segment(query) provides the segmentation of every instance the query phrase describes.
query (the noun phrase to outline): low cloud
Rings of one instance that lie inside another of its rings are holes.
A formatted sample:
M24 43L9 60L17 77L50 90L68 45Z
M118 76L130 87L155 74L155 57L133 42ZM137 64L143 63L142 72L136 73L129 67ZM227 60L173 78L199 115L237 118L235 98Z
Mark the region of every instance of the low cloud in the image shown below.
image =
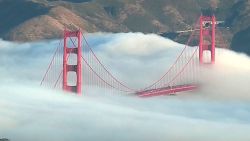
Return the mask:
M240 54L227 50L217 49L216 64L212 67L204 67L201 74L202 86L199 91L192 93L183 93L178 96L167 96L144 99L139 98L135 96L126 96L105 94L96 90L95 96L84 92L84 96L80 97L58 91L50 90L39 87L40 82L51 57L59 41L48 41L22 44L0 41L0 76L1 80L0 85L0 138L8 138L14 141L24 141L35 140L39 141L50 140L119 140L123 141L130 140L152 140L159 141L166 140L181 141L185 140L200 141L208 141L212 140L217 141L230 141L239 140L246 141L250 140L249 129L250 131L250 106L249 102L250 98L248 85L250 81L250 58L244 54ZM160 37L156 35L146 35L139 33L105 34L100 33L87 35L87 39L99 58L101 58L104 64L118 77L128 83L140 87L149 84L155 79L159 78L174 61L179 52L184 46L166 39Z

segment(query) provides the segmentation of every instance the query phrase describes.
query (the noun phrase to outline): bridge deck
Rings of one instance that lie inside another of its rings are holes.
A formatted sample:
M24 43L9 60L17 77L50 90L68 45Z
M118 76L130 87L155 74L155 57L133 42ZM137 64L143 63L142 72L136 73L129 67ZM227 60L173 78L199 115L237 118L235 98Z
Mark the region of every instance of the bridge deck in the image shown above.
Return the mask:
M138 95L140 97L149 97L158 96L165 95L169 95L181 92L190 91L194 90L198 88L198 86L193 84L190 84L186 85L181 85L175 86L169 87L171 86L162 88L148 90L137 92L136 95Z

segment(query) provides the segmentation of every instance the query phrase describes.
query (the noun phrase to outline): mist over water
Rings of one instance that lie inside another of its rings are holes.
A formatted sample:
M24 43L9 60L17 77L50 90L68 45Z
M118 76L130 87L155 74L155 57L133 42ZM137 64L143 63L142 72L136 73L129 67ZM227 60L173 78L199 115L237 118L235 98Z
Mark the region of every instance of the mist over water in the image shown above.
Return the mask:
M202 86L198 92L183 93L178 96L166 96L142 99L135 96L107 95L100 93L94 95L88 94L81 97L43 88L39 86L40 82L53 53L58 45L58 41L46 41L31 43L13 43L0 40L0 116L0 138L8 138L14 141L24 141L35 140L39 141L50 140L106 140L111 141L124 140L152 140L161 141L166 140L181 141L185 140L200 141L232 141L239 140L246 141L250 140L249 130L250 132L250 90L249 86L250 80L250 58L245 55L222 49L217 49L216 64L212 67L203 67L201 78ZM139 87L144 86L159 78L175 60L184 45L179 44L167 39L152 34L146 35L139 33L127 33L111 34L98 33L87 35L87 39L97 55L112 73L119 78L130 85Z

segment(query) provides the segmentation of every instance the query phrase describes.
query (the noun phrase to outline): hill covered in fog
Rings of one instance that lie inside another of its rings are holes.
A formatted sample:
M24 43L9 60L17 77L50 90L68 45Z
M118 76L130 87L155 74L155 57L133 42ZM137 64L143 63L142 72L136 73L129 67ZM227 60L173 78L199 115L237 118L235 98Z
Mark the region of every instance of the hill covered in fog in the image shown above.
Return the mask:
M249 0L212 0L208 1L202 0L104 0L23 0L0 0L0 18L2 19L0 23L0 38L17 41L32 41L36 40L56 38L60 37L64 28L81 28L88 32L132 32L155 33L167 33L180 30L190 29L201 13L201 9L211 8L215 9L218 20L225 21L225 26L231 28L224 34L228 34L227 38L230 43L233 39L232 48L238 51L249 52L250 49L246 48L248 42L247 38L249 33L250 21L249 19L250 15L250 4Z

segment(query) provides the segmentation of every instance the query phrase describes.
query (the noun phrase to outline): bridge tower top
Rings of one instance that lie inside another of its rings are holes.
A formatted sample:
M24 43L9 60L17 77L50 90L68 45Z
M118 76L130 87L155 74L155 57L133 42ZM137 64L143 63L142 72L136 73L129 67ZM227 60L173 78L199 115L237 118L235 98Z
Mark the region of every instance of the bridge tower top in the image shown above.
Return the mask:
M81 58L82 54L82 38L81 40L82 34L80 30L75 31L71 31L65 30L64 33L64 44L63 63L63 89L64 91L73 92L79 94L79 95L82 94L82 62ZM69 73L72 73L72 71L75 76L76 74L76 80L71 80L71 81L75 81L71 85L70 83L70 78L68 78ZM71 54L75 54L76 58L76 61L74 62L69 61L69 60L73 60L69 58L74 56ZM74 41L71 39L74 38Z
M199 58L200 64L207 64L205 63L214 64L215 62L215 48L216 44L215 43L216 26L217 22L216 21L216 17L213 15L205 16L201 15L203 16L200 16L200 35L199 52ZM210 59L204 58L204 55L205 51L209 51L210 53Z

